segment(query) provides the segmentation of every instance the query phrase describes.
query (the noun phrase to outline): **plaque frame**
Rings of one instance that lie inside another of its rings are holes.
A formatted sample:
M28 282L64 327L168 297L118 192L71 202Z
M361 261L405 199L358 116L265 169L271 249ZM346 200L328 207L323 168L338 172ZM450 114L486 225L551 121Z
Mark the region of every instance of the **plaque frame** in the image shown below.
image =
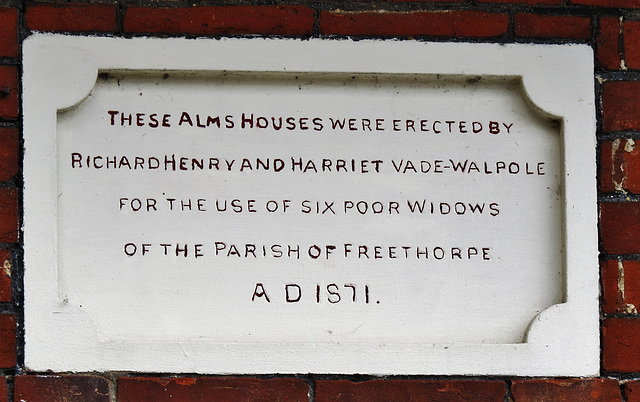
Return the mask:
M167 372L234 374L276 373L310 373L398 375L596 376L599 372L599 337L595 111L592 49L585 45L489 44L465 43L428 43L412 41L256 39L112 38L37 34L26 39L23 49L23 104L25 151L24 162L25 364L28 370L67 372L116 371ZM100 342L86 315L61 299L58 294L56 117L57 111L71 108L87 96L100 71L160 71L231 71L331 73L339 72L385 74L446 74L472 77L499 76L519 77L531 101L546 113L563 119L562 160L564 167L564 225L566 302L549 307L532 321L525 344L509 344L305 343L252 343L245 340L231 343L189 342Z

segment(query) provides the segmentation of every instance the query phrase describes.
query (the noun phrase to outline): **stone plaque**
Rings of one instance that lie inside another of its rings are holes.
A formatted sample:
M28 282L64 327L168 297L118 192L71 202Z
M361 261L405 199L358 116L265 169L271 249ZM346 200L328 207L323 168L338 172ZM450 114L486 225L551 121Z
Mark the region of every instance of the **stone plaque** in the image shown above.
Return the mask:
M362 41L123 39L37 35L27 40L24 58L25 174L25 306L26 364L29 369L68 371L115 370L220 373L295 373L595 375L599 366L594 120L591 50L584 46L497 45Z

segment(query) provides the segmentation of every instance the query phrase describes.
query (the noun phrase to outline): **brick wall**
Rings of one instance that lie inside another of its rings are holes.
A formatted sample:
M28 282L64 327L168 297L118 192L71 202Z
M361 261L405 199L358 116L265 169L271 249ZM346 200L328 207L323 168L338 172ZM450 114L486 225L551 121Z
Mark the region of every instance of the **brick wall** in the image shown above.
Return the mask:
M199 2L197 7L183 0L146 2L133 0L81 3L49 3L0 0L0 269L0 400L29 401L239 401L244 400L289 401L461 400L640 401L640 263L640 142L640 85L640 0L552 0L348 1L276 1L246 0L237 5L213 1ZM33 31L62 32L84 35L161 36L250 36L392 38L440 41L566 43L589 43L596 52L595 82L598 111L601 282L602 352L601 377L596 379L460 378L403 377L378 379L361 376L328 376L318 375L245 377L145 375L138 373L94 373L90 375L59 375L26 372L23 365L22 311L22 272L20 235L21 197L20 43Z

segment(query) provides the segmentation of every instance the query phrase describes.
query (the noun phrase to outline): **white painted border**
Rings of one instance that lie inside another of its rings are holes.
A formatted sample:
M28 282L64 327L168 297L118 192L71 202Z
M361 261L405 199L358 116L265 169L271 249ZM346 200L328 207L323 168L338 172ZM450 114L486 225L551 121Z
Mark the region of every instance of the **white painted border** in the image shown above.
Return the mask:
M512 45L414 42L410 41L353 41L256 39L124 39L37 34L27 39L23 47L23 91L25 152L24 171L25 325L25 366L32 371L122 371L220 373L336 373L555 376L593 376L599 373L599 336L595 124L592 49L583 45ZM525 344L444 345L418 344L220 343L100 343L88 316L58 299L57 262L56 112L81 102L94 85L99 70L210 70L283 72L423 73L480 76L521 76L530 100L548 113L564 119L563 154L565 180L566 303L550 307L533 320Z

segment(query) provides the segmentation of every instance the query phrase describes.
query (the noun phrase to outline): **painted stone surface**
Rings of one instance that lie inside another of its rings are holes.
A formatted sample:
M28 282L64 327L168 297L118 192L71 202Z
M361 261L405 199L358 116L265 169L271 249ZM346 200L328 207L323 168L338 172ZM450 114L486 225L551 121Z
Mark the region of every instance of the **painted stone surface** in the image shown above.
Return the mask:
M570 57L588 59L587 48L362 42L312 42L251 40L207 41L154 40L132 41L42 36L31 39L25 62L25 226L25 257L39 274L24 273L28 299L36 301L26 307L26 358L28 367L79 370L92 368L226 373L267 372L582 374L595 374L598 365L597 280L594 194L584 190L595 184L594 148L577 135L593 129L593 102L585 89L547 74ZM37 86L45 74L29 64L47 55L46 44L61 47L51 68L62 76L54 86ZM76 341L45 350L51 325L73 328ZM522 60L496 72L492 59ZM409 64L388 57L376 64L381 54L412 55ZM138 45L148 46L147 58L131 56ZM340 63L329 62L326 55L345 55ZM242 364L259 352L250 367ZM83 352L66 355L65 347ZM42 176L43 162L52 168Z

